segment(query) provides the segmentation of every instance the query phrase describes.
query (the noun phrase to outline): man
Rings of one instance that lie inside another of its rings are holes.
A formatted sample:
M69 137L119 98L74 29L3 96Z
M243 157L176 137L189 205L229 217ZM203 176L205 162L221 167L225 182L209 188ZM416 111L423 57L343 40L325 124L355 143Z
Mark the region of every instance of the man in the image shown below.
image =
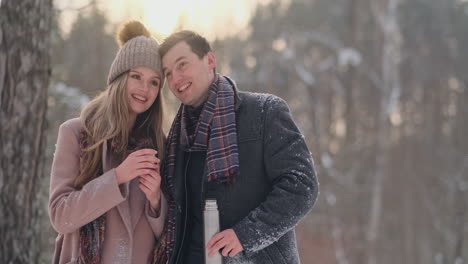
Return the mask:
M312 208L318 193L318 184L310 154L302 136L291 117L287 104L276 96L270 95L239 92L233 80L216 73L216 58L205 38L191 31L181 31L170 36L159 46L163 64L163 73L172 92L182 103L170 131L164 169L164 181L171 205L168 214L166 254L171 264L204 264L204 249L208 247L210 257L218 251L222 254L224 263L261 263L290 264L299 263L294 227L303 216ZM221 232L213 236L210 241L203 241L203 209L206 198L216 198L220 215Z

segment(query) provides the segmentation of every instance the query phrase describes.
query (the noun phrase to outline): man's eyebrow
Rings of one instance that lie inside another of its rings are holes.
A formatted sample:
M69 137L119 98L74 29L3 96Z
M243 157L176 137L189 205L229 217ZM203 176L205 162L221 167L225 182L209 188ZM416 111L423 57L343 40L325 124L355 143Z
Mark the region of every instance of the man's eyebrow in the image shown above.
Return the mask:
M179 61L186 58L186 56L179 56L181 57L177 58L175 62L177 63Z
M178 57L175 61L175 63L179 62L179 61L184 59L187 57L185 56L182 56ZM167 68L168 67L163 67L163 70L162 71L164 76L166 74Z

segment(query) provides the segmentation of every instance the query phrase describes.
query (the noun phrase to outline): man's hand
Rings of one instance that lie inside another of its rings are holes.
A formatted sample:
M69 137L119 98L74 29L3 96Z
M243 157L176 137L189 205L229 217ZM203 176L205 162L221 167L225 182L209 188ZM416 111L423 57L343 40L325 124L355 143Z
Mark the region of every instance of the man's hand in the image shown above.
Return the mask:
M228 229L214 235L211 239L207 245L208 250L210 250L208 256L211 257L218 251L223 248L221 254L224 256L228 256L233 257L243 250L243 248L235 233L233 229Z

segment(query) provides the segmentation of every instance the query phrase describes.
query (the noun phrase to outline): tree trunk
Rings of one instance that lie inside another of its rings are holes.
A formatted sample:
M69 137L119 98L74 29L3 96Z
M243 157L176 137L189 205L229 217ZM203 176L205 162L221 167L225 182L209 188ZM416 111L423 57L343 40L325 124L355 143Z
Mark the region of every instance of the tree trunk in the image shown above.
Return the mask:
M50 39L50 33L52 10L52 0L3 0L0 5L0 161L0 209L1 213L0 236L2 240L0 244L0 263L36 263L41 251L39 238L40 232L39 214L43 206L37 198L43 174L41 164L44 142L43 132L45 128L45 122L47 103L47 92L50 73Z

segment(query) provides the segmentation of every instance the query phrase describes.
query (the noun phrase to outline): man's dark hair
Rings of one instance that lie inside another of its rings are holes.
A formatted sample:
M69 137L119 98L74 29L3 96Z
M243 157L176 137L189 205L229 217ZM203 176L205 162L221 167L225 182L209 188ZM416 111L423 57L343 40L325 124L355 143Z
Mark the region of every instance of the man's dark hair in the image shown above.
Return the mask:
M204 57L208 52L212 51L211 47L207 40L202 36L195 32L187 30L183 30L172 34L167 38L163 42L159 47L159 51L161 58L164 57L167 52L173 47L180 42L185 41L189 45L191 49L200 59Z

